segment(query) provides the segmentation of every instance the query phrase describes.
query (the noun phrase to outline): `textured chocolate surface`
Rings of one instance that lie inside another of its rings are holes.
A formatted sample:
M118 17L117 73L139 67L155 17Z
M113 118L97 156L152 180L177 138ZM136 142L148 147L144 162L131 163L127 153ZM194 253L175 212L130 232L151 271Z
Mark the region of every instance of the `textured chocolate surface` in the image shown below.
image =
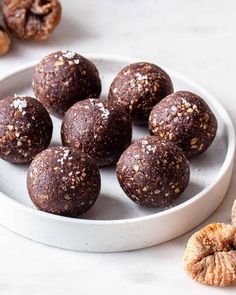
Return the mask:
M217 131L217 122L216 118L209 107L204 100L195 94L187 91L178 91L166 97L154 107L150 115L149 122L149 127L150 133L167 140L175 142L184 152L188 159L205 151L210 146L214 139Z
M111 85L109 95L109 100L115 104L119 105L123 108L130 113L133 120L138 123L147 123L150 112L155 105L163 98L169 94L173 92L173 86L170 78L166 72L162 69L154 64L143 62L139 62L130 65L121 70L115 78Z
M50 143L52 135L52 121L47 111L42 104L33 98L25 96L16 95L0 100L0 157L3 159L12 163L29 163L38 153L47 148Z
M49 0L45 1L37 0L2 0L2 10L4 18L5 23L8 28L14 35L20 39L27 40L31 39L35 40L40 41L47 39L51 33L60 21L61 17L61 6L59 0Z
M101 83L98 71L94 64L82 56L71 51L64 50L53 53L43 59L36 67L32 85L37 99L42 102L47 109L53 114L57 116L63 116L66 111L70 107L76 102L91 97L96 98L100 96L101 90Z
M99 99L88 99L77 103L69 109L65 115L62 126L62 130L61 132L63 145L74 147L91 156L96 162L100 166L108 165L116 161L124 150L130 145L132 136L132 126L130 116L119 107L113 106L106 101Z
M122 188L129 198L138 204L149 207L163 207L169 205L180 196L187 186L189 182L190 172L188 161L182 151L172 142L166 142L154 136L147 136L136 141L125 150L118 162L116 171L119 182Z
M95 163L89 157L67 147L52 147L38 154L32 163L28 171L27 180L27 186L30 197L36 207L40 210L55 214L74 217L78 216L92 207L98 197L100 190L100 176L99 171Z

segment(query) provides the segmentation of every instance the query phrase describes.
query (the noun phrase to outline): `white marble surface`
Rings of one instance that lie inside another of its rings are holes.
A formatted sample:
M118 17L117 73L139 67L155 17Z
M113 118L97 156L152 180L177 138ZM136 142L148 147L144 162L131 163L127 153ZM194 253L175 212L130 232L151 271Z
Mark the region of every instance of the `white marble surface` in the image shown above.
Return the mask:
M99 1L91 0L63 0L63 19L60 25L51 38L44 43L22 42L14 40L14 47L10 54L0 59L0 75L25 62L40 58L46 54L57 49L66 48L76 50L85 55L89 53L105 55L127 55L156 62L157 64L166 65L185 74L194 79L214 93L227 109L236 125L235 81L236 23L236 2L232 0L200 0L196 1L182 0L145 0L126 0L113 1L103 0ZM105 295L118 294L181 294L185 292L191 294L235 294L236 287L221 289L212 288L200 285L189 279L182 270L182 257L186 243L191 233L169 242L152 248L124 253L102 254L81 253L62 250L44 246L18 236L4 228L0 226L0 294L8 295L22 294L26 295L31 294L57 295L66 294L92 294L96 293ZM231 204L236 195L236 179L234 175L232 183L224 202L218 209L204 224L212 222L229 222Z

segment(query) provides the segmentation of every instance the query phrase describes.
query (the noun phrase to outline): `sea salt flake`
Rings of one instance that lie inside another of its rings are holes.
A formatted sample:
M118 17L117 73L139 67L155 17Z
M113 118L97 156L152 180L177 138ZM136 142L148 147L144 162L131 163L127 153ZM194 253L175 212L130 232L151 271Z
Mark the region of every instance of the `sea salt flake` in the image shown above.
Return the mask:
M103 119L108 119L109 115L110 115L110 111L109 110L105 108L103 103L98 103L97 106L102 113L101 116Z
M147 140L144 140L140 143L142 143L142 147L147 154L152 153L150 152L154 153L155 151L155 146L149 145Z
M24 109L27 107L27 103L26 100L22 100L19 98L16 99L16 101L15 99L11 105L13 107L16 109L17 109L21 112L25 114L26 112L22 110Z
M143 140L142 143L142 145L147 145L148 143L148 141L147 140Z
M69 154L69 150L64 150L64 152L61 158L56 161L58 162L62 165L63 165L65 160L70 159L68 158Z
M72 51L63 51L63 55L65 58L72 59L75 57L76 53Z
M175 112L177 111L177 107L175 106L171 106L171 110Z
M181 99L183 104L187 107L191 107L191 105L186 99L182 98Z
M147 145L146 148L148 152L153 152L153 147L151 145Z
M143 75L139 73L135 73L135 77L136 77L138 81L147 80L148 80L148 76L147 75Z

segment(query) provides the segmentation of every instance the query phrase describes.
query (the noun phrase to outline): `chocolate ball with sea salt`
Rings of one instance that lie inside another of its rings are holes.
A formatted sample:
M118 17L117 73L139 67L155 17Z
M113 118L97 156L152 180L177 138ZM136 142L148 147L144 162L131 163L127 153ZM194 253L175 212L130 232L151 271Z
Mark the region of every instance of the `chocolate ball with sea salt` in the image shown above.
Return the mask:
M157 65L145 62L139 62L127 66L118 73L111 85L109 93L109 101L120 106L130 113L133 120L137 123L147 123L150 112L155 105L163 98L169 94L173 92L173 87L172 82L168 74L164 70L157 66Z
M164 141L154 136L147 136L136 141L126 149L119 159L116 170L118 180L122 188L129 198L139 205L150 207L164 207L169 205L179 197L186 188L189 182L190 171L188 162L184 154L174 143Z
M87 156L70 148L61 146L59 147L52 147L45 150L36 156L31 165L28 171L27 180L27 186L30 197L35 206L40 210L55 214L71 217L76 217L91 208L97 199L99 195L101 183L100 182L100 173L95 163Z
M38 153L47 148L50 143L52 135L52 121L47 111L43 105L35 99L31 97L18 95L14 95L0 100L0 157L4 160L12 163L25 164L31 162L32 160Z
M99 98L101 91L101 82L98 70L92 62L84 57L72 51L65 50L53 53L45 57L36 67L33 79L32 85L36 98L43 103L46 108L53 114L60 117L64 115L65 113L75 102L89 98Z
M62 126L61 133L63 145L73 147L91 156L96 162L98 166L103 166L111 164L117 161L122 152L130 145L132 136L132 126L130 116L119 107L113 106L106 101L99 99L88 99L77 103L69 109L65 115Z
M197 95L188 91L178 91L168 96L155 106L150 114L149 123L149 127L150 133L164 139L176 143L183 151L188 158L190 158L204 152L210 146L214 139L217 131L217 121L215 116L205 101Z

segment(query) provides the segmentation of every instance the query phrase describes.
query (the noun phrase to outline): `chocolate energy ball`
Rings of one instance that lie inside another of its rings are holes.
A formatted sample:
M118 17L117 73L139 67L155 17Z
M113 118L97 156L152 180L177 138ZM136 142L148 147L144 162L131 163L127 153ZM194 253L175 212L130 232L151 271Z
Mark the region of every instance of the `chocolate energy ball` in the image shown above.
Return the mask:
M122 152L130 145L132 136L132 126L130 116L119 107L113 106L106 101L99 99L88 99L77 103L68 110L64 118L62 125L61 133L63 145L64 145L76 148L89 155L95 160L98 166L105 166L117 161Z
M64 50L53 53L44 58L36 67L33 79L32 85L37 99L42 102L47 109L53 114L57 116L63 116L67 109L72 106L75 102L86 99L91 97L96 98L100 96L101 90L101 82L98 71L94 64L90 61L82 56L72 51Z
M178 91L168 96L155 106L150 114L149 123L149 127L150 133L164 139L176 143L183 151L188 159L203 152L210 146L214 139L217 131L217 120L210 108L202 98L195 94L187 91Z
M119 105L131 114L132 119L137 123L147 123L150 112L155 105L163 98L169 94L173 92L173 87L171 79L165 71L159 67L153 64L144 62L138 62L130 65L121 70L115 78L111 85L109 93L109 100L115 104Z
M28 171L27 180L27 186L30 197L35 206L40 210L59 215L74 217L78 216L92 207L98 197L100 190L100 176L99 171L95 163L87 156L67 147L53 147L45 150L36 156L31 165Z
M148 207L162 207L170 205L173 201L177 199L185 189L189 183L190 171L188 162L184 154L174 143L164 141L154 136L147 136L136 141L126 149L119 159L116 170L118 180L122 188L129 198L138 204Z
M0 101L0 157L9 162L23 164L31 162L32 160L38 153L47 148L51 140L53 127L52 125L52 121L47 111L42 104L35 99L31 97L26 96L14 95L1 100Z

